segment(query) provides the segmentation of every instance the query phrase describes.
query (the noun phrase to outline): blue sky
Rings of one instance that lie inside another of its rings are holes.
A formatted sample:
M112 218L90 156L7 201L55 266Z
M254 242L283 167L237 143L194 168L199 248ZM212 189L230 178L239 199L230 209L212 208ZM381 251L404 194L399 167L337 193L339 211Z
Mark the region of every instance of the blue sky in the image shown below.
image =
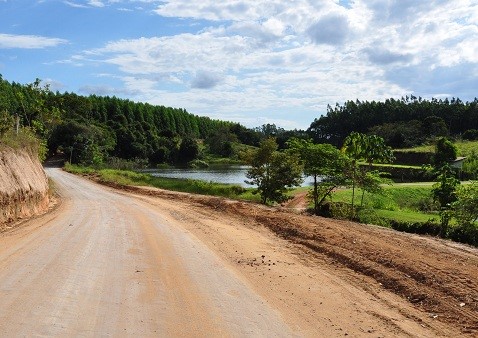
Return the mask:
M328 104L342 103L348 100L380 100L412 94L426 98L458 97L465 101L474 99L478 94L478 0L347 0L208 0L195 1L185 0L67 0L0 0L0 74L8 81L28 83L40 78L54 90L74 92L80 94L114 95L132 100L183 108L191 113L238 122L250 127L272 122L287 129L307 128L314 119L325 113Z

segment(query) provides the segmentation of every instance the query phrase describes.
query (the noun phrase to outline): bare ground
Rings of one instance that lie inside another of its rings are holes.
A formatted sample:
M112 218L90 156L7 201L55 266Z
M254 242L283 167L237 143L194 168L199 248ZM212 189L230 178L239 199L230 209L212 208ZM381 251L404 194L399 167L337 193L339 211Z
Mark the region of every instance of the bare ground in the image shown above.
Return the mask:
M320 269L325 266L345 274L339 276L379 298L383 290L390 291L420 311L420 315L412 314L408 317L424 326L431 325L429 320L424 323L423 315L448 327L459 330L461 334L478 335L478 249L457 243L436 238L403 233L380 227L301 214L296 211L298 206L304 207L304 195L286 208L269 208L258 205L219 198L171 192L158 189L141 187L119 187L133 192L161 198L166 198L187 203L187 207L203 214L205 206L219 217L234 217L248 227L264 226L275 234L293 244L293 251L303 262ZM258 256L248 260L238 260L238 264L245 263L258 268L267 263ZM439 323L439 330L445 330Z
M408 337L449 337L478 335L478 249L432 238L406 234L373 226L309 216L284 208L271 208L219 198L169 192L151 188L115 186L115 190L106 189L60 171L50 171L56 180L63 199L62 205L54 211L0 235L0 332L5 335L153 336L247 336Z

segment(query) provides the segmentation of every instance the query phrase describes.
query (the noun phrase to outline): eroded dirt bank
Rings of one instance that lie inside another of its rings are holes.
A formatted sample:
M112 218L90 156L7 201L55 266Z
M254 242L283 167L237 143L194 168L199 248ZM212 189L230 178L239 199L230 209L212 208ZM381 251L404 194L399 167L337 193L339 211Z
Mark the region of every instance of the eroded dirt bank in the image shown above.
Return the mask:
M410 320L424 327L435 327L437 336L453 336L447 329L473 336L478 336L478 249L439 239L408 234L378 227L298 214L289 210L268 208L261 206L218 198L178 193L149 188L115 186L117 188L138 194L156 197L150 202L161 206L165 204L161 200L173 200L177 208L177 213L186 220L199 212L225 221L234 219L245 227L257 229L263 226L288 242L293 248L294 253L309 264L316 267L315 272L332 268L334 275L355 285L381 300L390 303L398 301L387 299L389 293L399 296L400 301L393 306ZM259 254L245 257L229 252L229 260L265 276L270 270L268 257L264 258ZM209 242L214 241L213 246L221 248L220 242L232 240L218 235L219 222L212 226L202 225L196 217L196 226L190 229ZM269 277L281 280L283 272ZM403 333L402 328L398 327L396 334ZM268 282L266 277L258 283ZM295 297L289 297L289 301L293 302ZM285 293L278 298L287 298ZM385 320L390 319L383 313ZM418 312L410 311L411 307ZM370 305L377 300L373 299Z
M45 173L38 159L27 151L23 150L15 150L5 147L0 150L0 229L6 224L22 218L28 217L45 211L49 205L48 181Z

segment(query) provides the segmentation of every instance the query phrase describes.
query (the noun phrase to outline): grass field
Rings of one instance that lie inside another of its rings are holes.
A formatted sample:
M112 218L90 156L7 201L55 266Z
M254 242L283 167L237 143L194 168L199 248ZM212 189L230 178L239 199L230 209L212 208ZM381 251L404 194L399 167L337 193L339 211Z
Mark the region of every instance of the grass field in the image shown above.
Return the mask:
M457 148L458 152L458 156L470 156L473 152L476 153L478 152L478 141L456 141L454 143ZM405 152L434 152L435 150L434 145L425 145L417 147L404 149L399 149L400 151Z

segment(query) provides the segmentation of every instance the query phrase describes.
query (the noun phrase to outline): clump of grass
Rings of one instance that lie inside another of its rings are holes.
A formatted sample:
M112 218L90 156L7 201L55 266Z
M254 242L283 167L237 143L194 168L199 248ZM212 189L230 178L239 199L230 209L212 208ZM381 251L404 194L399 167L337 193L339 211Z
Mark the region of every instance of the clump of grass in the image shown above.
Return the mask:
M45 142L40 141L35 135L29 128L20 128L18 134L13 130L7 130L4 134L0 136L0 149L9 147L15 149L23 149L27 151L31 154L38 157L42 162L46 158L46 154L47 150Z

